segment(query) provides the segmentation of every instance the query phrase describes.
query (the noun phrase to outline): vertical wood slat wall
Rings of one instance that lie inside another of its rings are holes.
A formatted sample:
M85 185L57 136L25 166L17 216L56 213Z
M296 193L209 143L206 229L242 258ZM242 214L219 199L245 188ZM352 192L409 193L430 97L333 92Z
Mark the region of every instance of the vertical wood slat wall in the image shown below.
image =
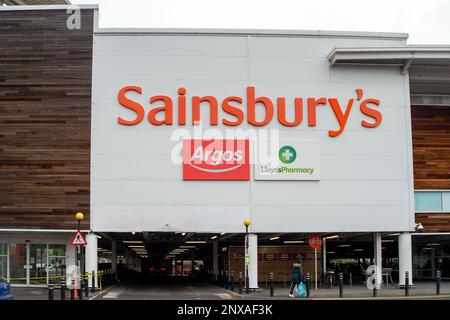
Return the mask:
M90 191L90 147L92 56L94 10L82 10L80 29L68 30L66 22L71 14L64 10L0 11L0 228L63 229L75 229L74 213L78 211L85 213L83 228L89 227Z
M428 106L411 106L412 118L413 150L414 172L414 184L416 190L441 190L450 189L450 107ZM450 213L416 213L416 223L422 223L424 227L424 232L450 232Z

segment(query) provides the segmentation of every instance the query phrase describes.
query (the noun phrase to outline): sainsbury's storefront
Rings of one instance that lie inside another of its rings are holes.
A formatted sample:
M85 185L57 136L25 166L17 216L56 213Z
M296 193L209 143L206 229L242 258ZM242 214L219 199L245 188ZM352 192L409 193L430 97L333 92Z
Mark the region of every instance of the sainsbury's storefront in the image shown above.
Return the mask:
M90 118L89 223L84 228L88 233L86 252L86 270L97 269L97 236L118 233L178 233L237 234L243 232L242 220L250 219L250 254L256 257L258 234L318 233L322 234L369 233L374 235L374 263L382 263L381 234L399 233L399 272L412 271L411 232L415 232L413 158L409 76L407 70L386 63L370 65L358 62L357 49L350 58L340 56L349 48L405 48L407 34L233 30L179 30L97 29L94 24L93 32ZM257 287L258 258L250 261L251 286ZM1 236L6 242L11 234L5 231ZM21 237L26 230L18 230Z

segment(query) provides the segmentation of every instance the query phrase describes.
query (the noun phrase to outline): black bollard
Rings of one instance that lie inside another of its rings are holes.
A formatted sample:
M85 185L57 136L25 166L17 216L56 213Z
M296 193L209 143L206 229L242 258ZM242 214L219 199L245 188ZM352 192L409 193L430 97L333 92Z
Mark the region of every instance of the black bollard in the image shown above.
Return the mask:
M228 271L225 271L225 276L224 274L225 280L225 287L228 291L229 287L229 282Z
M84 289L85 293L85 297L89 297L89 290L88 281L88 277L87 277L84 279L83 280Z
M79 286L77 283L77 292L78 298L79 300L83 300L83 282L82 275L79 282Z
M242 294L243 290L243 285L242 272L239 272L239 294Z
M245 286L246 288L245 290L246 294L249 294L250 292L249 279L248 270L246 276L245 281L246 281L245 285L246 284Z
M95 292L95 272L96 271L92 270L91 277L91 292Z
M54 280L50 279L48 281L48 300L54 300L54 288L53 281Z
M377 291L378 274L376 272L375 270L374 276L375 275L373 287L373 297L377 297L378 292Z
M234 273L235 272L231 271L230 287L230 290L233 291L234 291Z
M405 273L405 296L409 296L409 273L407 270Z
M342 298L343 296L343 274L341 271L339 274L339 297Z
M63 276L63 278L61 278L60 285L60 296L61 300L65 301L66 299L66 280Z
M440 295L441 278L441 272L442 271L438 270L436 272L436 295Z
M310 296L310 273L306 273L306 283L305 281L306 290L307 298L311 297Z
M270 274L270 297L273 297L274 295L274 275L272 271Z
M74 284L74 280L72 280L72 286L70 290L70 300L74 300L75 298L75 293Z

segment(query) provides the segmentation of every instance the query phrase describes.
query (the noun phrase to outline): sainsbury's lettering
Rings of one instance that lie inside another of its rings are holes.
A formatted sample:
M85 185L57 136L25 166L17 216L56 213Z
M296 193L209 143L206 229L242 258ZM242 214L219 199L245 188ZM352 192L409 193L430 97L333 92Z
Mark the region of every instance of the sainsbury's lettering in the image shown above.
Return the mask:
M238 126L242 124L246 115L248 124L257 127L265 126L271 122L276 111L276 118L281 125L289 127L299 126L303 120L304 99L300 97L294 98L294 111L295 115L292 121L287 120L286 113L287 108L291 108L286 101L286 97L276 97L276 107L271 98L263 96L257 96L255 87L250 86L246 88L246 112L240 107L244 102L243 98L236 96L230 96L223 99L221 103L213 96L191 96L192 112L192 125L198 125L201 121L201 109L205 107L209 108L209 125L216 126L220 122L226 126ZM350 115L354 108L355 98L349 98L345 103L333 97L324 97L316 98L310 97L306 99L307 111L307 120L308 126L317 126L317 120L316 114L318 108L323 108L329 105L337 121L338 128L328 130L328 136L337 137L343 133ZM174 104L171 96L157 95L149 98L150 105L156 106L149 110L147 118L149 123L156 126L165 125L170 125L174 123L173 114ZM128 120L118 116L117 120L120 125L130 126L140 124L145 117L145 109L143 105L126 96L130 92L141 95L144 90L138 86L125 86L118 91L118 100L121 105L134 113L134 118ZM380 106L380 100L373 98L362 100L363 89L356 89L357 95L356 101L360 102L359 109L362 114L372 121L361 120L361 126L368 128L377 128L382 121L382 113L374 108ZM181 86L178 90L177 105L178 125L186 125L186 96L187 90ZM256 119L256 106L263 107L264 113L264 119ZM227 116L219 120L219 105Z

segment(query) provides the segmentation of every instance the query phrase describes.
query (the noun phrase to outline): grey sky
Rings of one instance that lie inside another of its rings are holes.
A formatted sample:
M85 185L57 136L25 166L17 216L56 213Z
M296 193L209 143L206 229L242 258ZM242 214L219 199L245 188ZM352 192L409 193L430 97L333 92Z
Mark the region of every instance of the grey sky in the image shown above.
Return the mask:
M404 32L409 33L409 44L450 44L450 0L330 0L224 0L218 1L210 0L72 0L72 4L87 4L98 3L100 8L100 27L195 28L237 28L272 29L334 30Z

